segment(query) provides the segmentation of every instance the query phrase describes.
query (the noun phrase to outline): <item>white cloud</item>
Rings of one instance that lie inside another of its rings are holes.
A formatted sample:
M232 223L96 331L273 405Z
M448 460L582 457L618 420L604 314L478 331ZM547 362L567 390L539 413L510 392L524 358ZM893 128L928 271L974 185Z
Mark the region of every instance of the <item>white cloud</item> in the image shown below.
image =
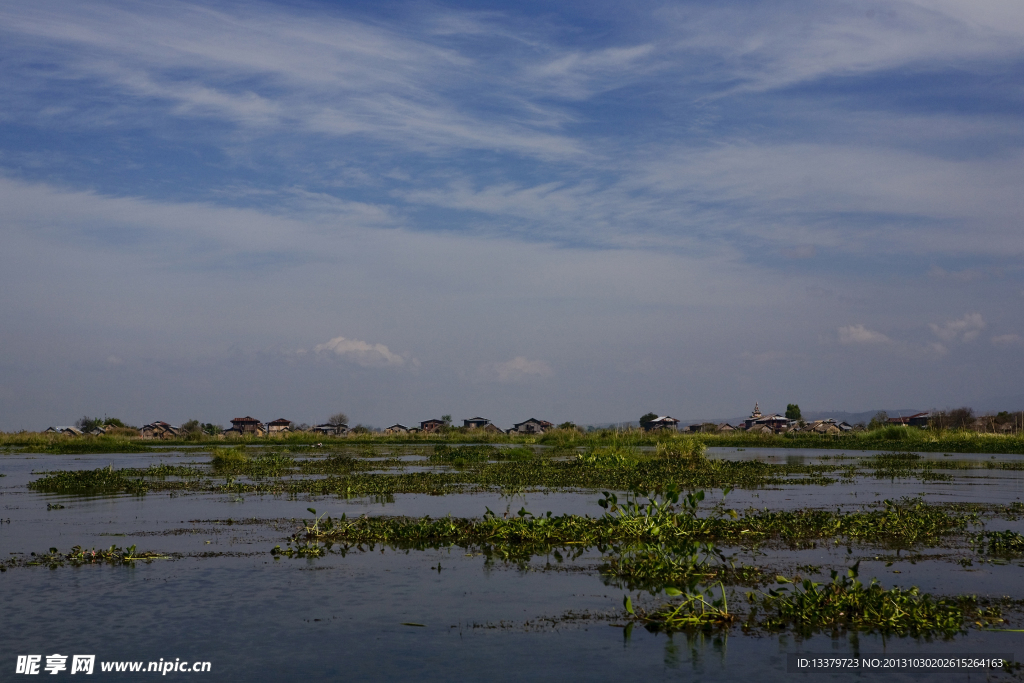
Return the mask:
M879 332L874 331L867 329L862 323L857 325L843 326L838 329L839 335L839 339L842 344L868 344L887 343L891 342L890 338Z
M313 349L315 353L333 353L364 367L378 367L401 366L406 363L406 358L390 351L387 346L379 343L373 344L340 336L332 339L325 343L317 345Z
M495 379L500 382L518 382L533 378L547 377L553 374L553 370L546 362L538 360L529 360L522 356L518 356L508 361L483 366L482 370L484 374Z
M986 325L981 314L977 313L971 313L958 320L948 321L942 325L932 323L928 325L940 340L947 342L958 341L967 342L971 341L979 336L980 332Z
M1024 340L1019 334L1010 334L1006 334L994 336L991 338L991 342L995 345L1000 346L1020 345Z

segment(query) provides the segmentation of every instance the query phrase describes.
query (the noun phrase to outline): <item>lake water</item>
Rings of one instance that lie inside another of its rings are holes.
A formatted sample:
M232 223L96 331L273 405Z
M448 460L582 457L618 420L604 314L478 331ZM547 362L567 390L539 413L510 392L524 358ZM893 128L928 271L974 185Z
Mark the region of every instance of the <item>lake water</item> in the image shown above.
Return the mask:
M600 515L596 493L530 493L510 499L493 494L397 495L387 499L208 494L84 497L38 494L25 487L40 471L200 462L209 456L185 451L154 454L64 456L0 454L0 558L54 548L128 546L174 554L175 558L125 566L19 567L0 573L0 680L14 680L17 655L95 654L98 661L210 661L210 673L169 672L165 677L222 681L421 680L434 681L639 680L774 681L867 678L882 680L1001 680L979 672L799 673L787 673L787 653L940 655L978 653L1021 653L1022 633L974 631L949 641L861 637L748 636L736 631L724 638L656 635L636 627L626 640L622 626L622 589L607 585L597 570L599 556L595 551L572 563L537 557L525 567L489 563L481 556L458 549L404 552L387 549L310 559L273 558L268 551L295 531L308 506L330 514L480 516L485 509ZM893 558L882 548L821 545L821 549L766 549L756 562L790 569L804 564L840 566L861 558L861 577L877 576L886 585L919 585L924 591L1024 598L1019 563L959 565L967 551L938 548ZM930 501L1014 502L1024 496L1020 471L949 469L953 482L857 479L855 483L732 491L728 506L779 509L818 507L856 509L890 497L921 496ZM817 462L836 451L712 449L711 457ZM97 679L144 680L159 675L97 672ZM989 528L1024 530L1017 521L996 520ZM984 461L992 456L955 454L954 459ZM632 594L650 607L660 601ZM949 461L940 454L921 454L930 459ZM720 499L719 492L709 492L709 504Z

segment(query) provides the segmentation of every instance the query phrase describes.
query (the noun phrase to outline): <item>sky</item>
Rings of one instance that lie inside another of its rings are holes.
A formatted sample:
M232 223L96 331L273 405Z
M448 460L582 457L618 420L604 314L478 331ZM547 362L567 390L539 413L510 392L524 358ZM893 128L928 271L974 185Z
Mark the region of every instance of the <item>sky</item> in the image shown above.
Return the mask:
M693 419L786 409L860 411L893 407L1024 406L1024 3L1014 0L587 2L105 2L0 0L0 430L35 430L103 414L135 424L193 419L224 424L237 415L315 423L343 410L354 424L411 424L443 415L490 418L503 427L531 418L590 424L634 420L649 412Z

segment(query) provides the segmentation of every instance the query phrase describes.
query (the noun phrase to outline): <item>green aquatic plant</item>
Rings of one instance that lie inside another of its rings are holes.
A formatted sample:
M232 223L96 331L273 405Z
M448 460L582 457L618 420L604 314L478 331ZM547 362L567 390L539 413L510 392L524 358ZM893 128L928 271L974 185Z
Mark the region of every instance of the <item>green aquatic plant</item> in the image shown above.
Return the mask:
M995 555L1019 555L1024 554L1024 535L1009 530L999 532L992 532L988 531L977 534L971 537L969 542L979 552Z
M40 478L29 483L28 488L39 492L89 495L119 493L127 493L137 495L145 494L149 488L149 483L131 476L123 470L114 470L112 464L108 467L91 470L69 471L59 471Z
M833 570L831 583L821 584L805 579L797 587L784 577L778 577L779 588L758 593L748 592L747 597L753 608L746 624L772 631L790 628L804 636L823 631L838 633L853 631L918 637L937 635L952 636L964 631L965 610L962 600L934 598L915 587L908 589L893 588L885 589L874 578L866 585L858 581L859 561L843 574ZM989 623L1003 621L990 609L980 616ZM758 611L764 611L764 616L758 620Z
M249 461L249 457L246 455L244 445L240 445L235 447L217 449L212 456L210 462L214 469L223 470L239 468Z
M472 463L483 463L496 456L499 449L494 446L487 445L475 446L451 446L440 444L434 447L434 451L429 457L429 461L433 463L461 466Z
M114 545L107 549L96 549L86 550L76 544L68 553L62 553L55 547L51 547L47 553L32 553L27 557L15 558L6 566L46 566L53 569L67 565L78 566L89 564L129 565L137 561L149 562L155 559L165 559L170 556L148 551L140 552L134 544L124 549Z
M630 598L625 596L623 602L626 613L635 620L643 624L648 630L656 632L701 631L725 630L738 620L738 616L729 612L725 585L719 581L719 598L715 598L712 588L701 588L696 582L692 582L683 589L669 587L664 590L665 594L671 597L682 597L678 602L665 604L649 612L642 609L634 609Z

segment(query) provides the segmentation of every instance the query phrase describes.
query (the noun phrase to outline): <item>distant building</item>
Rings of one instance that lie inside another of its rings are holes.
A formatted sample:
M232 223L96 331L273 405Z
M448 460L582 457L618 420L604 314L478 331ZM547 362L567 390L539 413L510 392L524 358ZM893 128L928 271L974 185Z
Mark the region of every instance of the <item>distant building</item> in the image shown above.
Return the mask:
M389 427L384 430L384 434L409 434L411 429L401 424L397 423Z
M789 430L792 421L785 417L777 414L762 415L757 402L755 402L755 407L751 415L744 422L744 428L749 431L768 433L778 433Z
M243 435L257 436L265 434L267 430L265 425L258 420L250 416L231 419L232 427L223 431L226 436L245 436Z
M178 428L162 421L155 421L140 428L139 433L141 438L146 439L156 439L169 440L178 438L179 434Z
M276 433L289 432L293 430L293 422L282 418L267 423L267 429L268 433L272 434Z
M640 422L641 428L646 431L669 430L676 430L678 427L679 420L666 415L667 416L660 416L650 420Z
M315 433L337 436L342 436L348 433L348 426L345 424L334 425L334 424L325 423L312 427L311 430Z
M489 419L478 417L468 419L464 420L464 427L471 429L483 429L492 422Z
M447 425L444 421L436 419L429 419L431 420L424 421L420 423L420 431L423 433L433 433L439 431Z
M931 415L927 412L924 412L904 417L900 416L887 419L888 424L895 425L912 426L922 428L928 428Z
M82 436L82 431L73 426L52 426L43 431L44 433L59 434L70 436Z
M550 422L536 419L531 417L529 420L519 423L514 424L512 428L508 430L507 434L542 434L547 431L554 428L554 424Z

